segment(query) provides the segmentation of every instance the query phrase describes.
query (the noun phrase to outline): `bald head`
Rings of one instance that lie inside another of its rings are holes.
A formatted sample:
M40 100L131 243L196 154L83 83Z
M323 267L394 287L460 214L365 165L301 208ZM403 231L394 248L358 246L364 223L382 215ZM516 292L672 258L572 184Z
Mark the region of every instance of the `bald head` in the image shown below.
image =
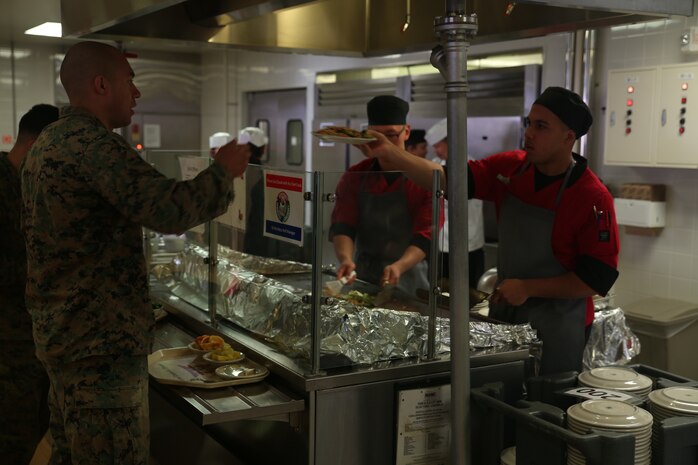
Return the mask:
M136 103L136 99L140 97L140 93L134 83L134 72L124 54L114 47L100 43L88 41L78 43L69 49L62 63L60 73L61 81L67 93L71 106L83 109L97 117L109 130L130 124Z
M122 52L112 46L97 42L85 41L76 44L69 49L62 63L60 71L60 79L71 102L78 101L89 95L91 87L94 83L94 78L101 75L111 79L117 67L121 62L126 60Z

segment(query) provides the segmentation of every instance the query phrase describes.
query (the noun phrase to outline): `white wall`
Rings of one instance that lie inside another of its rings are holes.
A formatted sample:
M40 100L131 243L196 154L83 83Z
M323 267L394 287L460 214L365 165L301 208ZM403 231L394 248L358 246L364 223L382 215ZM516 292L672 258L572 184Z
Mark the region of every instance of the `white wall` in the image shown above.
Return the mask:
M617 304L622 305L651 296L677 299L698 303L698 170L684 169L632 168L603 166L603 113L607 92L607 72L614 69L692 62L698 61L698 54L688 54L680 52L680 38L682 32L697 23L696 18L677 18L601 30L598 36L595 77L596 91L592 106L595 111L592 148L589 158L595 171L614 192L618 192L622 184L630 182L667 184L667 225L659 237L648 237L626 234L621 226L620 277L615 287Z
M39 46L26 47L21 45L0 44L0 151L7 151L13 146L20 117L34 105L40 103L54 104L54 73L52 56L61 51L59 47ZM11 137L10 143L6 143L7 136ZM14 59L11 58L14 50Z

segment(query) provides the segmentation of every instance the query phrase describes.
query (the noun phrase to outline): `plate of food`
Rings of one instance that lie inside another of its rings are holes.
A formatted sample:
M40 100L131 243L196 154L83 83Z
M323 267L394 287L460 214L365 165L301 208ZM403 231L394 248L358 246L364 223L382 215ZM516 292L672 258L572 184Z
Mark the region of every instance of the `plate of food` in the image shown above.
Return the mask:
M376 140L375 138L370 136L364 131L359 131L351 128L340 126L328 126L313 132L314 136L325 142L333 142L355 144L364 144Z
M245 359L245 355L241 352L235 350L226 343L226 347L216 350L207 353L203 355L203 359L210 363L217 364L227 364L236 363L241 361Z
M253 378L265 376L268 374L268 369L262 366L250 366L239 364L226 364L228 365L221 366L215 369L215 374L224 379L238 379Z
M221 349L225 347L226 343L221 337L214 335L202 335L197 337L187 346L191 351L201 353L207 353L213 350Z

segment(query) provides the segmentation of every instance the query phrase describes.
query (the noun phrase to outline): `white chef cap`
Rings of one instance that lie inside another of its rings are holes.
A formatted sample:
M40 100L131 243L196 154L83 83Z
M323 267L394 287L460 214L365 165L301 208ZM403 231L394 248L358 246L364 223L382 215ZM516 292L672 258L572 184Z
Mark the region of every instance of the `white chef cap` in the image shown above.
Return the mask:
M268 139L263 130L257 127L246 127L239 132L238 139L238 144L242 145L247 143L251 143L253 145L257 147L262 147L268 144Z
M230 134L226 132L217 132L210 136L209 141L209 148L211 149L215 148L219 148L226 144L232 140L232 138Z
M428 144L432 146L439 142L447 137L447 120L448 119L444 118L431 127L425 134L425 138Z

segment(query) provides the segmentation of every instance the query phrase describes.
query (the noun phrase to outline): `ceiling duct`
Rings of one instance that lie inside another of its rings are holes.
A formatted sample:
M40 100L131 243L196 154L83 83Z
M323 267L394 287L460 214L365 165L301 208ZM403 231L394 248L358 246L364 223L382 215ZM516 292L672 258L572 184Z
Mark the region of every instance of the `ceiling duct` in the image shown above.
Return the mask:
M435 17L444 15L444 3L435 1L411 2L411 26L403 32L406 4L405 0L137 0L119 2L109 0L60 0L64 36L71 37L115 39L147 39L216 44L238 48L360 56L373 56L431 49L436 41L433 23ZM478 33L472 44L539 36L547 34L651 20L673 14L693 14L693 0L639 0L631 2L620 0L521 0L514 2L503 0L473 0L468 2L468 13L478 14Z

